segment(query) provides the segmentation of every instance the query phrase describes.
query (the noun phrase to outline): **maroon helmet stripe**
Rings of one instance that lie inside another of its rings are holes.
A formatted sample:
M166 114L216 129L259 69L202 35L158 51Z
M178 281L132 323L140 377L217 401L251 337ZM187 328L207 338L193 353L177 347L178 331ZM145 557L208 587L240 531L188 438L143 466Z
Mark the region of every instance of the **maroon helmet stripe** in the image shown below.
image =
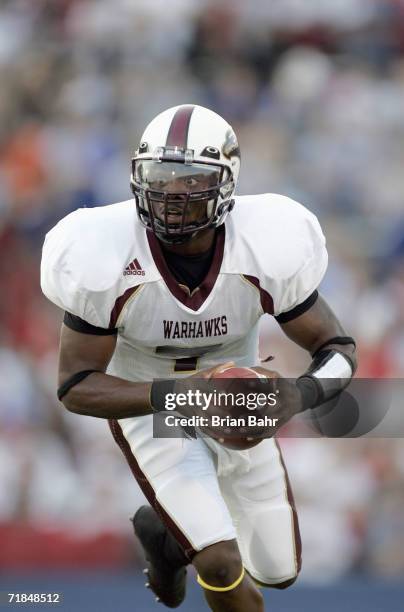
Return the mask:
M167 135L166 146L175 146L183 148L187 148L188 131L192 113L195 107L191 105L187 105L179 108L174 115Z

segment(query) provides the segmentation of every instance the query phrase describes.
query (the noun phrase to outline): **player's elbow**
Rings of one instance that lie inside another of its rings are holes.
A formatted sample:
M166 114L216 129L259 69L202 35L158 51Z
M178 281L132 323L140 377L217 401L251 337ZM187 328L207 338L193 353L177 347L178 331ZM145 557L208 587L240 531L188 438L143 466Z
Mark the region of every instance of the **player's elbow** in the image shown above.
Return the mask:
M63 404L68 411L77 414L89 414L88 409L88 405L94 402L94 398L97 394L92 381L88 382L87 379L90 375L101 370L83 370L75 373L69 376L62 371L59 376L59 381L60 385L57 392L58 398Z
M282 590L286 589L292 586L296 581L298 576L297 575L287 580L277 583L271 584L266 586L277 589Z
M84 409L80 400L77 396L78 394L71 390L60 400L64 407L70 412L76 414L85 414Z

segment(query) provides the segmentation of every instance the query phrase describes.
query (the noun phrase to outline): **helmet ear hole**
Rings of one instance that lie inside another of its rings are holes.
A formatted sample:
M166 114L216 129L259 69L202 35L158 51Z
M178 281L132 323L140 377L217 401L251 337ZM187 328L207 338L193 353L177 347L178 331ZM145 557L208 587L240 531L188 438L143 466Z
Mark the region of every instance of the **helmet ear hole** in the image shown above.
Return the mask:
M219 149L213 146L208 146L203 149L201 156L219 160L220 158L220 153Z

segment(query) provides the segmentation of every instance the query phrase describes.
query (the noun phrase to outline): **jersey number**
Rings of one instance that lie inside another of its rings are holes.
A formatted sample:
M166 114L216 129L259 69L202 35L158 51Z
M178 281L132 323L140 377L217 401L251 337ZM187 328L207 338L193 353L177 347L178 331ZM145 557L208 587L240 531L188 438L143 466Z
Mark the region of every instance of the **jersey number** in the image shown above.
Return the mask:
M156 347L156 353L165 357L173 358L175 364L174 369L175 372L183 372L196 371L198 359L210 352L218 350L223 345L219 344L197 347L190 348L186 347L180 347L165 345Z

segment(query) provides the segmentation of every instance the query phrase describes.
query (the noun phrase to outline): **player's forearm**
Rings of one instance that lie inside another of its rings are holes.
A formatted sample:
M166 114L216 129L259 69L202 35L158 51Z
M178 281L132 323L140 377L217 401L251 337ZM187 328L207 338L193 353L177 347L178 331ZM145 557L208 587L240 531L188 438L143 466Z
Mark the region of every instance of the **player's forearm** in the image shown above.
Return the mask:
M145 415L153 412L150 403L150 393L151 383L132 382L100 372L94 372L68 391L62 401L65 407L71 412L105 419L114 418L118 419Z
M313 408L338 396L349 384L354 374L357 367L357 362L355 346L353 338L341 337L339 343L338 338L334 338L335 342L327 343L314 353L312 361L308 369L302 376L298 378L296 383L298 388L301 393L302 409ZM343 344L348 341L350 344Z

